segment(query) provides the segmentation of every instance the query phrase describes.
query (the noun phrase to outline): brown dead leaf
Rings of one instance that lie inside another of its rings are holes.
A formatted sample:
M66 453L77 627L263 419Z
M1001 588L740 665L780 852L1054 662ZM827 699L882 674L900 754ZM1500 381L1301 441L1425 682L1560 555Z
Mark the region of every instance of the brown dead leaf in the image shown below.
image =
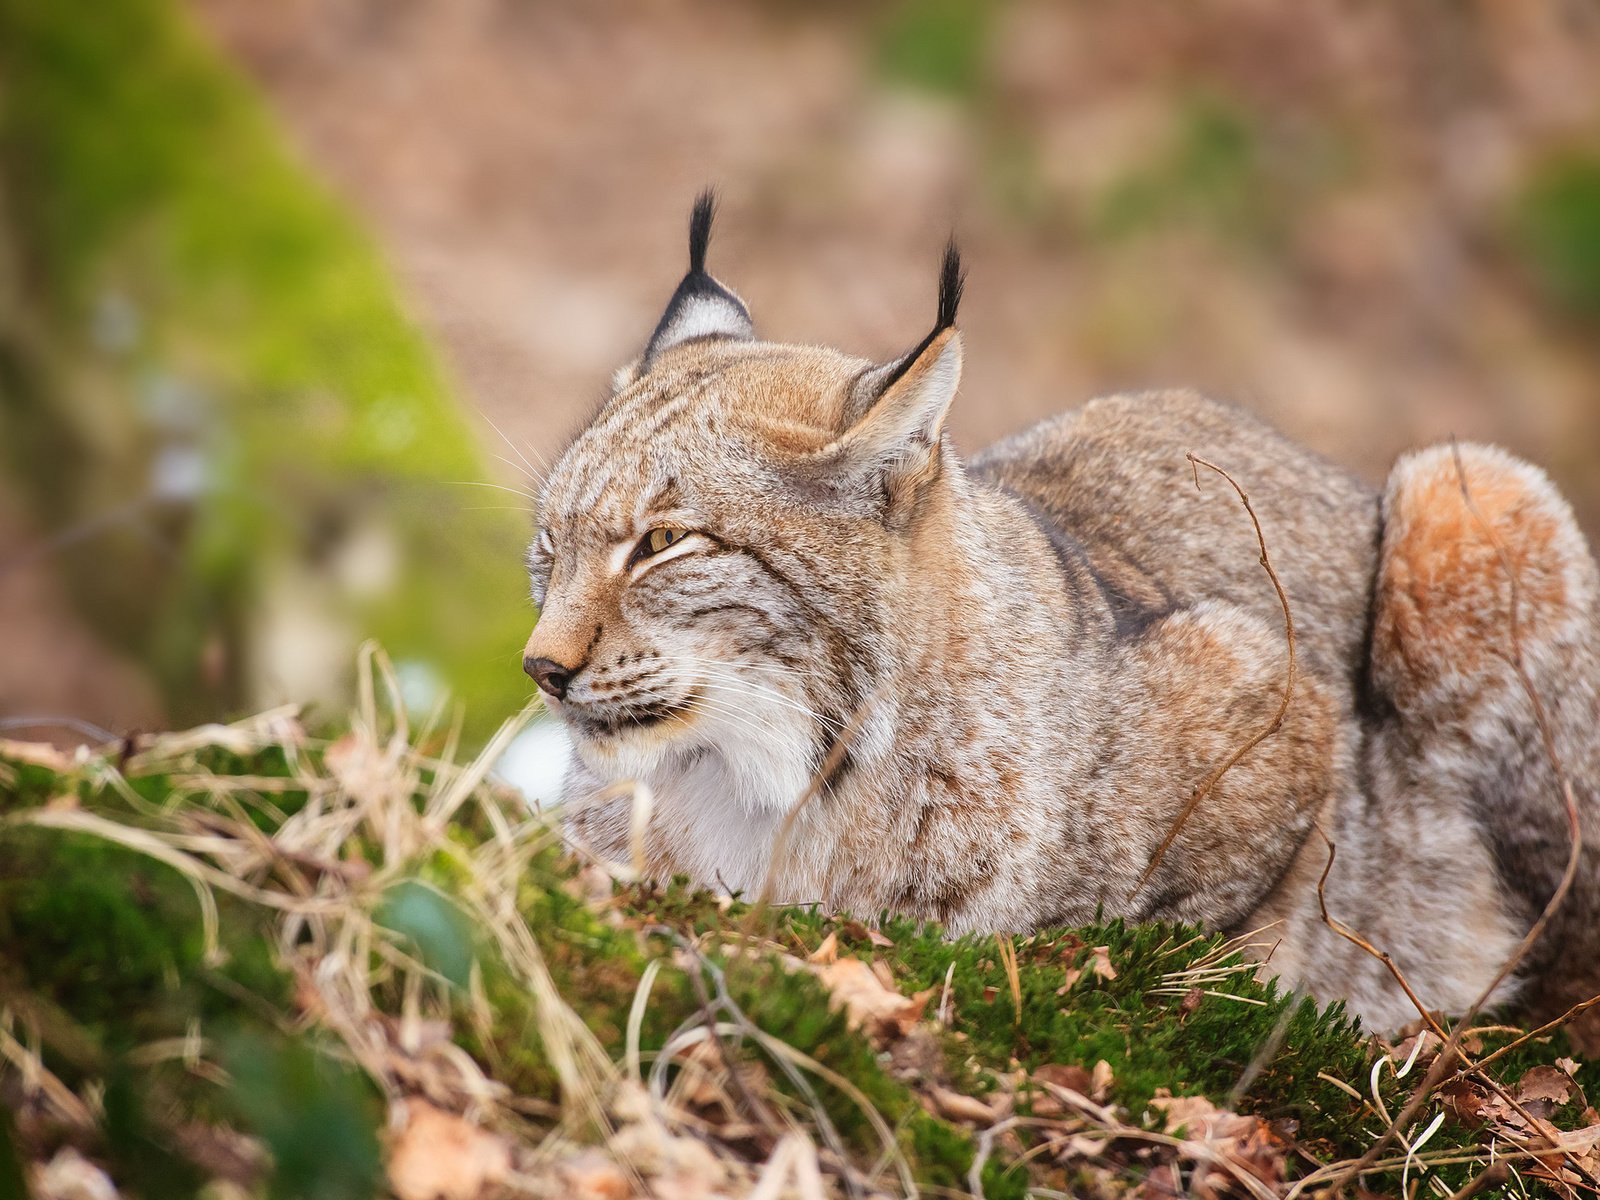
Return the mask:
M1235 1195L1229 1173L1215 1167L1212 1161L1220 1159L1235 1171L1246 1173L1271 1186L1284 1180L1288 1144L1263 1119L1218 1108L1203 1096L1177 1097L1162 1094L1166 1089L1160 1089L1149 1105L1163 1116L1167 1133L1183 1138L1178 1155L1197 1164L1189 1193L1203 1200Z
M1000 1109L974 1097L935 1085L927 1090L937 1113L947 1119L981 1125L994 1124L1003 1114Z
M1572 1077L1557 1067L1542 1064L1531 1067L1517 1084L1515 1099L1535 1117L1547 1119L1559 1108L1569 1103L1578 1089Z
M1186 1200L1190 1190L1184 1187L1179 1169L1176 1164L1162 1164L1152 1169L1134 1194L1136 1200Z
M1190 989L1182 998L1179 1005L1180 1019L1186 1018L1198 1010L1205 997L1204 990L1198 986Z
M833 962L812 964L811 969L828 990L835 1003L845 1008L849 1025L854 1029L864 1029L874 1038L891 1040L902 1037L920 1021L929 1000L939 989L931 988L908 997L885 985L869 965L856 958L844 957Z
M733 1069L737 1075L737 1085L728 1078L728 1065L722 1048L711 1039L694 1044L676 1058L685 1069L677 1086L683 1101L699 1108L723 1107L731 1114L736 1108L734 1099L740 1089L750 1095L764 1095L769 1087L770 1079L766 1069L760 1061L733 1054Z
M399 1200L476 1200L505 1179L511 1167L510 1147L504 1139L418 1099L401 1102L406 1123L391 1144L388 1167L390 1186Z
M1089 1072L1081 1066L1057 1064L1044 1064L1032 1072L1032 1079L1037 1087L1032 1102L1032 1108L1035 1115L1044 1116L1056 1115L1067 1111L1067 1105L1055 1094L1047 1089L1056 1087L1088 1097L1092 1089L1092 1080Z
M1485 1088L1469 1080L1458 1080L1441 1087L1439 1095L1445 1106L1461 1120L1470 1126L1477 1127L1484 1125L1497 1114L1495 1106L1504 1107L1497 1097L1493 1097Z
M1415 1053L1415 1066L1426 1067L1435 1059L1443 1045L1443 1039L1430 1029L1423 1029L1403 1039L1393 1050L1393 1056L1400 1064L1410 1060Z
M1150 1107L1162 1115L1166 1132L1175 1136L1186 1135L1191 1138L1202 1139L1207 1136L1211 1127L1222 1112L1203 1096L1172 1097L1166 1088L1158 1088L1155 1095L1149 1102Z
M647 1181L652 1200L704 1200L708 1197L727 1195L731 1164L720 1159L710 1146L696 1137L672 1133L657 1117L655 1104L644 1087L627 1080L620 1082L610 1104L618 1128L605 1142L613 1161L628 1165ZM587 1182L591 1194L616 1184L602 1164L591 1162L587 1165L580 1163L578 1172Z
M1053 1084L1088 1096L1093 1088L1090 1073L1079 1065L1045 1064L1032 1071L1032 1078L1037 1082Z
M561 1163L560 1171L568 1190L566 1194L572 1200L626 1200L633 1193L627 1176L620 1166L598 1150L585 1150Z
M1096 1062L1091 1073L1091 1084L1090 1097L1098 1103L1104 1103L1108 1097L1110 1087L1114 1080L1113 1069L1107 1060L1101 1059Z
M1114 980L1118 977L1118 973L1111 962L1109 952L1109 946L1096 946L1091 952L1089 967L1098 978L1108 980Z
M830 931L816 950L807 956L808 963L825 965L835 963L838 959L838 938L836 932Z
M1055 994L1059 996L1067 994L1077 983L1082 976L1083 972L1081 968L1070 967L1065 970L1065 977L1063 985L1057 989Z
M878 930L870 927L867 932L868 939L873 946L881 948L891 948L895 945L894 941L883 934Z

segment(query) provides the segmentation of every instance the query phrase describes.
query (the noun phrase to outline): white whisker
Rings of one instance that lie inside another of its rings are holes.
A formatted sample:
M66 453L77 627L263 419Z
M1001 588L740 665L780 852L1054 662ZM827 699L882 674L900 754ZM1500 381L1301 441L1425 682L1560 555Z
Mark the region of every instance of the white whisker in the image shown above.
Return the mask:
M817 712L810 707L770 687L742 678L735 674L721 672L709 663L695 663L697 670L669 669L661 673L668 679L674 682L695 684L743 696L752 700L763 699L773 701L798 713L834 732L841 727L838 721Z
M755 663L741 660L737 664L715 660L704 660L693 656L675 655L662 655L663 660L685 663L700 666L722 667L732 669L758 671L772 674L788 679L792 679L803 683L806 677L804 673L795 668L775 663Z
M700 696L692 696L682 705L692 712L726 721L758 738L771 738L775 732L769 724L763 724L749 714L717 704L712 697Z
M506 485L488 481L465 480L467 481L450 481L460 486L476 486L496 489L518 496L536 505L539 499L534 495L521 489Z
M520 460L525 468L528 480L536 486L542 486L544 479L550 467L531 446L527 447L540 461L542 469L535 467L523 453L522 449L485 413L480 411L480 415L501 438ZM515 466L502 458L509 465Z

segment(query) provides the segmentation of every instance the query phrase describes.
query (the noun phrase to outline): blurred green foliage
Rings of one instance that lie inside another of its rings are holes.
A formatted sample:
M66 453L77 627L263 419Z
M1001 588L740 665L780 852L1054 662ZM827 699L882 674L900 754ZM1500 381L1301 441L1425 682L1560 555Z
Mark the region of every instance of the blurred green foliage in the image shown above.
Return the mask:
M1171 141L1148 167L1116 183L1102 199L1094 225L1099 235L1113 237L1132 235L1184 219L1232 234L1247 234L1265 227L1268 216L1260 140L1245 111L1214 98L1197 98L1181 108Z
M519 564L520 523L507 513L467 512L465 482L483 474L470 434L368 238L287 152L256 100L197 34L177 0L116 0L86 19L70 6L0 0L0 269L11 265L18 294L0 302L0 384L5 390L6 469L22 481L43 530L86 529L57 553L89 620L155 671L177 722L257 703L248 682L273 668L258 660L264 596L287 591L323 612L348 648L373 635L472 702L479 730L491 727L526 696L514 656L530 621ZM346 547L369 534L390 551L376 569L338 567ZM330 670L348 673L351 653Z
M395 884L387 890L375 914L377 923L400 936L418 956L425 966L458 987L466 987L474 955L475 938L473 928L465 914L442 892L418 880L408 879Z
M878 39L878 70L887 82L962 98L974 96L984 82L986 58L997 5L987 0L911 0L893 5L884 21Z
M1513 220L1519 246L1549 297L1568 312L1586 318L1600 317L1600 155L1572 153L1552 159L1535 171L1518 200Z
M275 1200L368 1200L382 1191L383 1174L376 1131L383 1120L383 1107L371 1084L350 1067L316 1051L314 1042L254 1034L236 1037L224 1057L234 1084L229 1093L247 1127L261 1137L272 1155L274 1168L267 1194Z

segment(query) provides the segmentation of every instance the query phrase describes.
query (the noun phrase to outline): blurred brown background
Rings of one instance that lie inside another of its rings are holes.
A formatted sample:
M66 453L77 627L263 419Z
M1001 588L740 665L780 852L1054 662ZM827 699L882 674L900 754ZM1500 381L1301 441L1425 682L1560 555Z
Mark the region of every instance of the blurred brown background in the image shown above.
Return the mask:
M1104 390L1186 383L1241 402L1376 479L1399 449L1452 435L1498 440L1552 469L1594 529L1600 528L1600 366L1593 321L1600 294L1600 5L1542 0L1057 3L1039 0L905 4L320 0L198 0L211 28L266 90L310 159L370 216L472 403L548 457L590 410L610 370L636 352L682 269L684 216L694 191L711 181L724 197L712 267L746 296L765 335L886 355L916 340L930 316L937 253L948 228L959 231L972 268L964 314L970 367L954 430L968 448Z
M1496 440L1548 468L1594 537L1600 529L1600 11L1596 0L1195 0L801 3L796 0L117 0L104 12L138 17L89 55L82 17L39 18L30 0L0 0L0 18L64 53L20 58L49 114L111 72L127 85L79 105L77 133L115 183L165 123L201 130L174 152L171 193L214 224L199 246L226 242L229 207L276 189L234 175L235 125L204 141L211 103L175 86L160 112L139 110L140 96L190 34L242 94L279 127L301 172L330 186L398 278L401 303L443 355L447 415L469 429L481 463L441 467L428 490L346 465L339 424L318 426L330 453L315 475L258 470L250 485L270 503L323 495L282 540L287 567L228 578L187 609L161 608L135 631L107 632L98 559L64 566L59 545L94 548L96 511L35 480L30 506L1 478L0 611L0 710L88 715L107 724L149 724L312 693L336 703L362 620L320 621L316 588L339 577L371 590L368 562L394 562L394 607L412 615L410 676L425 707L445 680L492 722L519 701L515 635L531 618L507 541L526 535L525 500L488 494L503 510L486 516L448 488L470 473L520 488L518 457L549 461L593 409L612 370L637 352L684 267L684 223L693 194L710 182L723 196L711 267L749 301L763 334L885 357L916 341L932 316L937 258L947 232L957 231L972 269L963 314L969 365L953 428L966 449L1107 390L1188 384L1243 404L1376 482L1403 448L1450 437ZM383 528L400 495L497 566L429 607L402 575L448 581L464 570L437 533L407 541ZM0 200L86 192L90 170L39 171L50 137L0 140ZM63 346L119 309L122 288L149 307L188 285L129 286L118 242L85 297L62 308ZM315 237L282 238L297 275L264 251L251 285L288 305L324 255ZM346 339L382 361L389 342L320 331L343 285L337 270L329 305L284 319L284 345ZM27 286L0 294L0 367L36 304ZM308 373L242 397L303 393L338 408L342 388ZM393 391L380 362L350 385L352 413ZM205 636L172 639L158 670L141 650L165 627L199 620ZM496 623L469 648L432 645L432 633L474 623ZM446 428L426 408L375 430ZM27 260L39 231L19 221L12 256ZM162 354L194 371L181 327ZM235 232L239 257L268 241L251 229Z

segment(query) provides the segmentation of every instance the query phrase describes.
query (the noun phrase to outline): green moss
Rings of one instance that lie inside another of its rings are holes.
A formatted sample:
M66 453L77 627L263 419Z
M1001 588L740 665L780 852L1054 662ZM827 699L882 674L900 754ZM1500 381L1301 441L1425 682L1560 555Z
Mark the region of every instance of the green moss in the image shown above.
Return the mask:
M947 938L939 927L893 918L876 927L809 909L754 910L684 886L618 888L603 906L578 889L572 864L552 837L523 871L518 904L555 984L611 1058L623 1060L630 1012L650 964L658 971L642 1013L639 1047L646 1072L675 1031L702 1021L724 987L732 1006L720 1018L746 1020L844 1079L888 1126L925 1192L964 1192L975 1153L974 1132L928 1113L917 1087L931 1079L981 1097L1046 1064L1111 1067L1107 1099L1150 1128L1160 1121L1148 1104L1159 1088L1260 1114L1296 1141L1294 1167L1361 1154L1385 1122L1330 1078L1368 1095L1371 1051L1343 1010L1280 994L1210 936L1190 929L1106 923L1014 939L1019 1004L994 937ZM0 998L41 1031L46 1059L71 1084L98 1077L107 1083L103 1155L120 1181L177 1178L172 1131L185 1120L238 1122L267 1140L278 1164L274 1195L369 1195L377 1176L375 1132L382 1113L369 1084L331 1062L314 1029L298 1025L287 982L272 961L270 915L225 899L220 914L228 964L214 969L201 962L197 912L187 882L165 867L79 834L0 826ZM560 1103L560 1081L541 1040L535 996L466 923L454 897L469 881L458 858L439 849L417 859L383 895L376 914L444 975L481 982L484 1008L462 987L448 989L458 1042L514 1094ZM771 953L774 943L798 959L832 935L840 953L882 963L903 995L924 990L949 1019L907 1065L850 1028L815 975ZM60 777L0 761L0 779L26 780L29 804L70 794L87 810L137 826L147 805L215 805L203 788L175 797L175 777L156 772L131 780L142 803L86 782L93 770ZM860 1165L881 1159L880 1135L855 1096L816 1074L802 1093L752 1039L727 1038L731 1052L765 1065L773 1103L804 1115L816 1101ZM196 1028L222 1049L233 1083L198 1086L178 1062L136 1065L128 1050ZM983 1170L987 1196L1023 1197L1031 1186L1070 1192L1082 1181L1000 1142ZM287 776L291 760L274 750L242 757L207 750L205 767L224 778ZM1560 1036L1519 1047L1495 1072L1508 1083L1567 1052ZM255 822L270 834L297 797L234 790ZM1378 1091L1390 1113L1402 1106L1421 1075L1379 1070ZM1429 1147L1478 1151L1481 1133L1452 1118L1437 1130ZM453 833L459 849L471 853L490 833L466 820ZM1439 1168L1436 1178L1453 1191L1475 1170L1468 1162ZM399 983L377 985L379 1011L399 1012ZM1577 1081L1600 1095L1600 1064L1582 1064ZM1551 1115L1562 1129L1583 1122L1576 1101ZM301 750L297 770L317 769L316 749ZM1441 1110L1436 1099L1417 1117L1420 1130ZM1483 1034L1483 1054L1514 1035ZM1025 1125L1012 1132L1026 1150L1033 1135ZM1204 969L1204 994L1191 991L1197 970ZM358 837L350 852L377 853Z

